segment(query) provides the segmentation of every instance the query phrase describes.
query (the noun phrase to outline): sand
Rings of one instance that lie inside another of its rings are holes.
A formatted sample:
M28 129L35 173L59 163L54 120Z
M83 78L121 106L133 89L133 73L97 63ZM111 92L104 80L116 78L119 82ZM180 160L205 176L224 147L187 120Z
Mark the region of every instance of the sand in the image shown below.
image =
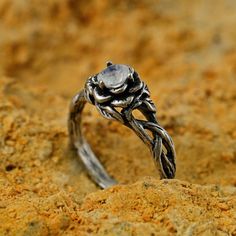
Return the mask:
M0 5L0 217L0 235L181 235L236 235L236 42L235 24L236 20L236 1L189 1L185 0L171 1L95 1L52 0L43 2L38 0L31 1L1 0ZM69 104L73 96L83 88L86 78L102 70L108 60L133 66L148 85L151 91L151 96L158 109L158 120L172 136L175 143L177 155L177 172L175 180L160 180L148 150L135 134L118 123L106 120L89 104L84 111L83 130L92 147L109 173L117 179L120 184L102 191L92 182L78 157L68 147L67 119Z

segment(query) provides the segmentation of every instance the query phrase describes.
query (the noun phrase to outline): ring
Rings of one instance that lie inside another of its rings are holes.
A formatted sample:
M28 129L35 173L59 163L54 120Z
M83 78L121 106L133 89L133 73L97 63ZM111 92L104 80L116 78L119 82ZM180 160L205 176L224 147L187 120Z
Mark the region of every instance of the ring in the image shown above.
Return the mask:
M72 100L70 108L68 123L68 129L70 137L70 142L72 146L77 152L92 179L102 188L106 188L117 183L106 171L83 136L81 129L81 121L83 108L87 102L95 106L102 116L108 119L118 121L135 132L138 136L149 148L155 163L160 173L160 178L174 178L176 170L175 158L176 158L175 150L173 141L166 131L159 124L156 117L156 109L154 104L150 98L150 93L147 86L140 78L138 74L132 67L121 64L113 64L107 61L107 66L104 70L97 74L88 78L82 91L77 94ZM136 119L132 113L136 108L144 115L145 119Z

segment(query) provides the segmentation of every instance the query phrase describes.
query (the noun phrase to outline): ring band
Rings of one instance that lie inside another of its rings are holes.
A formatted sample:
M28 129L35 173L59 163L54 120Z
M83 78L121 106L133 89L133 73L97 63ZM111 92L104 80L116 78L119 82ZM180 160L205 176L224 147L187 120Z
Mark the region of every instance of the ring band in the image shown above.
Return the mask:
M156 117L156 109L154 104L150 98L150 93L145 83L140 78L137 72L132 67L125 65L108 63L107 67L101 72L89 78L86 82L84 89L73 98L71 103L68 122L68 129L72 146L76 149L77 153L86 167L89 174L96 183L102 188L106 188L117 183L106 171L100 162L97 158L82 134L81 127L82 112L84 107L87 102L95 106L102 116L109 119L118 121L134 131L149 148L152 154L155 163L160 173L160 178L174 178L176 170L175 160L176 156L173 142L171 138L165 130L159 124ZM145 116L145 120L135 118L132 113L136 108ZM152 135L145 131L150 130ZM122 108L119 112L117 108Z

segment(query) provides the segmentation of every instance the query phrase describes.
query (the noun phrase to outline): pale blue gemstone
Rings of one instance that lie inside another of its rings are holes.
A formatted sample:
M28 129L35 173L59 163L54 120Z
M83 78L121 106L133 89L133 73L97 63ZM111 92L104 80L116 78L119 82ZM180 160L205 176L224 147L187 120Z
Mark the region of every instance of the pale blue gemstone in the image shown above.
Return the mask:
M97 75L97 77L98 81L102 81L108 89L109 88L116 88L121 86L124 84L130 73L129 67L125 65L118 64L114 64L114 65L109 66L104 70Z

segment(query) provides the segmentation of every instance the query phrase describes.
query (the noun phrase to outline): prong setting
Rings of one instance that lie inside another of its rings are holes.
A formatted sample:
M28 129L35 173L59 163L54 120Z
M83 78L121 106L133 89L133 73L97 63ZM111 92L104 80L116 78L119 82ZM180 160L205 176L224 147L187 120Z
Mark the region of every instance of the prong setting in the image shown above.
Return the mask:
M134 94L140 98L145 93L145 98L149 96L149 92L144 83L140 79L137 72L131 67L125 65L113 64L109 60L107 63L107 69L105 69L101 72L89 78L87 82L85 87L87 100L89 102L93 101L97 106L103 106L104 103L106 106L126 108L133 102L134 98ZM152 106L148 102L147 105ZM109 81L110 78L113 81Z
M105 85L103 81L99 81L98 84L101 89L104 89L105 87Z
M107 61L106 64L108 68L110 66L114 64L110 61Z

